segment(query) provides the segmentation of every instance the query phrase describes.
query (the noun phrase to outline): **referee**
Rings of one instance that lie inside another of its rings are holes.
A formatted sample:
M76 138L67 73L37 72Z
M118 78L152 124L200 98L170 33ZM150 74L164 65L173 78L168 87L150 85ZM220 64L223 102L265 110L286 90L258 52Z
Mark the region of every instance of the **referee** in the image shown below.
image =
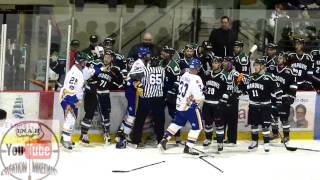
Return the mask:
M156 133L158 143L160 142L164 134L165 115L164 108L165 107L164 100L164 95L163 91L165 76L165 72L164 68L160 66L158 58L154 57L151 59L150 66L144 69L144 75L141 81L143 89L143 93L139 98L139 103L136 115L136 119L134 125L132 133L132 143L138 147L142 137L142 132L145 120L149 113L152 113L153 115L154 132Z

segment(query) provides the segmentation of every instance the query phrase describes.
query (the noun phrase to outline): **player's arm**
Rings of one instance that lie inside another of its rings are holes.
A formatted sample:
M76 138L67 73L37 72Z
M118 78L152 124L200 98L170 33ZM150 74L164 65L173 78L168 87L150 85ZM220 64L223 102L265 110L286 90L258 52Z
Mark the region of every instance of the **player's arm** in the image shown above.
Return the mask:
M197 106L204 100L204 96L203 91L204 86L200 77L198 78L194 81L194 83L192 87L191 85L192 91L193 101Z
M283 98L283 102L291 105L292 104L293 104L296 97L296 92L298 88L296 80L295 75L292 70L291 72L290 70L289 82L286 82L290 85L289 86L288 96Z
M279 83L276 81L274 77L272 77L269 83L268 82L271 94L272 110L272 114L274 118L277 118L279 116L278 112L279 110L280 105L281 107L282 101L283 92L282 89L280 87Z
M228 84L228 80L227 80L226 76L224 76L223 81L223 82L220 87L221 91L224 92L220 100L220 103L224 105L227 104L227 103L229 99L230 93L227 89Z

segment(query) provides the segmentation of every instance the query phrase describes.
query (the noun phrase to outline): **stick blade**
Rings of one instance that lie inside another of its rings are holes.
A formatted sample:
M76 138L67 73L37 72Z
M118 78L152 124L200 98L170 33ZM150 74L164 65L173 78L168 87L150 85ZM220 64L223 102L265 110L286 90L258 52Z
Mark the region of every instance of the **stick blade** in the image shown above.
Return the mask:
M119 170L112 170L113 173L126 173L131 171Z
M286 146L286 149L290 151L296 151L298 149L295 147L290 147Z

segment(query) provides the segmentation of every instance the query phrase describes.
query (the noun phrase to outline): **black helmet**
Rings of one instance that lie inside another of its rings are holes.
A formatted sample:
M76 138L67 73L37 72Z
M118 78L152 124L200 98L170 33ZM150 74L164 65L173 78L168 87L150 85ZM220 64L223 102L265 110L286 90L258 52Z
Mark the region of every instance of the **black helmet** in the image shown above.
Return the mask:
M279 46L277 44L273 43L268 43L267 48L274 49L275 49Z
M264 58L258 58L260 59L256 59L254 62L254 63L262 65L266 65L267 62L266 61Z
M113 38L107 37L106 37L103 42L103 46L110 46L114 45L115 41Z
M163 50L164 52L172 55L175 54L175 49L167 46L165 46L162 48L162 52Z
M203 48L208 49L213 49L213 47L210 41L203 41L202 46Z
M233 46L236 47L243 47L244 45L245 44L241 41L238 41L238 40L234 42Z

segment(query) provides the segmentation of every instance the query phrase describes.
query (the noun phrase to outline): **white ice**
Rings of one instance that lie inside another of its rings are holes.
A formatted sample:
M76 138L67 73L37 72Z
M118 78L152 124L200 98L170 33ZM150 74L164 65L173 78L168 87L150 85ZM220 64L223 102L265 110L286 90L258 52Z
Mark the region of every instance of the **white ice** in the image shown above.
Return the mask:
M261 144L256 152L248 152L247 147L250 141L240 141L236 147L224 147L224 151L220 154L216 154L216 145L214 144L208 148L204 149L200 144L195 147L215 157L205 157L205 159L225 172L222 173L197 157L183 154L183 146L175 147L169 146L168 151L162 152L157 148L134 149L129 147L125 149L116 149L114 145L107 146L99 145L95 145L92 147L84 147L78 144L73 152L61 151L60 158L57 168L58 174L54 176L50 176L45 179L60 179L84 179L88 180L103 179L135 179L139 180L148 179L194 179L205 178L210 179L229 180L233 179L240 180L268 180L272 179L287 180L320 180L320 171L319 167L320 157L320 153L298 150L294 152L287 151L280 142L272 145L269 153L265 153ZM320 141L291 141L290 146L316 149L320 150ZM127 173L113 173L112 170L128 170L162 161L166 162ZM14 179L9 176L0 176L0 179Z
M270 147L272 151L265 153L261 144L256 152L248 152L247 147L250 141L240 141L236 147L224 147L224 151L220 154L216 154L216 145L214 144L208 148L204 149L200 144L195 147L215 157L205 157L205 159L225 172L222 173L199 158L188 155L182 153L183 146L169 148L166 152L162 152L157 148L134 149L129 147L125 149L116 149L114 145L107 146L99 145L95 145L92 147L84 147L78 144L73 152L61 151L60 158L57 168L58 174L54 176L50 176L46 179L50 180L84 179L82 180L118 179L135 179L139 180L150 179L167 179L171 180L178 179L185 179L196 180L202 178L203 180L210 179L229 180L233 179L242 180L305 180L320 180L320 173L319 169L320 157L320 153L299 150L292 152L286 150L281 143L277 143ZM291 141L290 146L316 149L320 150L320 141ZM112 170L128 170L162 161L166 161L160 164L127 173L113 173ZM14 179L9 176L0 176L0 179Z

